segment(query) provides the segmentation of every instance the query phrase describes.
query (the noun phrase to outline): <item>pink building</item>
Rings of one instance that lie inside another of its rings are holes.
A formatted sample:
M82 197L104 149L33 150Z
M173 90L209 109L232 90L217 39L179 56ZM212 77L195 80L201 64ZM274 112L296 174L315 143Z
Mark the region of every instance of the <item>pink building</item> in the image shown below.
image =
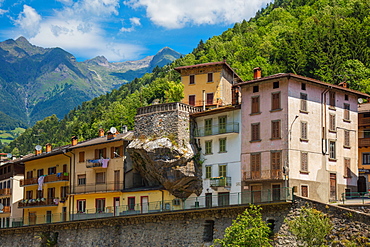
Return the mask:
M282 73L261 78L261 69L256 67L254 80L236 84L235 87L239 87L242 99L241 116L241 132L242 140L241 144L242 188L246 195L251 196L254 202L270 200L261 196L260 190L271 190L271 199L284 199L285 195L281 195L280 188L285 187L293 187L296 194L324 202L340 200L344 192L357 191L357 162L358 156L357 103L358 97L367 98L369 95L348 88L346 84L338 86L294 74Z

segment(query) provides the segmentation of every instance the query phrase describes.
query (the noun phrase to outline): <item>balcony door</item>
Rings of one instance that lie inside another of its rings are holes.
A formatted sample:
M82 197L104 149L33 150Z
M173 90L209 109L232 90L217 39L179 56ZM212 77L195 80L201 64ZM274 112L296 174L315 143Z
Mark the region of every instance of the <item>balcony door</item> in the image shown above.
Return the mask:
M149 207L148 196L141 196L141 212L144 213L148 213L149 209Z
M336 199L336 174L332 173L330 173L330 199L331 201L335 201Z
M254 185L252 186L251 187L251 194L252 198L251 198L252 200L251 201L252 203L256 203L261 202L261 196L262 186L260 185Z
M272 185L272 201L280 201L281 195L280 196L281 187L278 183L277 185Z

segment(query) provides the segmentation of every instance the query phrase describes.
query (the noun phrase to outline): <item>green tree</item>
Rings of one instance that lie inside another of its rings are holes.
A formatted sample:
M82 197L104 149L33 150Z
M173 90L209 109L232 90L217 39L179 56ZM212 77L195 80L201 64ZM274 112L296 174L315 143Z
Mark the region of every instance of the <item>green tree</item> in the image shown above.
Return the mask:
M243 213L238 216L236 220L233 220L233 224L225 230L224 239L217 239L214 241L216 245L218 244L222 246L236 246L257 247L261 247L272 246L270 243L269 235L271 231L267 224L262 220L261 207L251 204Z
M170 88L166 91L165 92L165 96L166 102L178 102L182 100L184 96L184 85L181 83L177 83L173 81L169 81L171 82L168 82Z
M315 209L311 208L301 207L300 215L296 217L292 220L287 222L291 232L296 236L298 240L302 241L303 246L323 246L326 242L326 237L330 232L332 228L332 224L329 218L323 213Z

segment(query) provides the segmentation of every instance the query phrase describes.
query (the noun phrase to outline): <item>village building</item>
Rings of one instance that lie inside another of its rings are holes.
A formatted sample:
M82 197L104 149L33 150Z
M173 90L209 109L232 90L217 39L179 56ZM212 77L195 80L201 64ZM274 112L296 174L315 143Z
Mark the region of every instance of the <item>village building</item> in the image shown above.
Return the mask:
M370 189L370 103L363 103L358 106L358 165L358 169L359 173L358 182L358 192L364 193L368 193Z

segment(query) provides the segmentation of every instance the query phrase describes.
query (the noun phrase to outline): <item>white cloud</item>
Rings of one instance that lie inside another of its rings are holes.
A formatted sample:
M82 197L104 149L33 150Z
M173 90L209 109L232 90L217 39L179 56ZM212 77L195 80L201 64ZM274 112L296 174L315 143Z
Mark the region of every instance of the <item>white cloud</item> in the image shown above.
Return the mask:
M131 32L135 30L135 26L141 26L140 18L134 17L129 19L130 21L131 26L130 28L126 28L122 27L120 30L120 32Z
M0 9L0 16L8 12L7 10Z
M86 18L91 19L104 17L112 15L117 15L119 6L119 0L82 0L75 2L72 6L64 8L63 10L58 12L60 17L77 18L81 18L79 19Z
M14 20L17 25L26 33L26 36L33 37L39 32L40 24L40 23L42 19L35 9L27 5L23 5L23 11L19 14L18 19Z
M55 0L62 3L66 5L72 5L73 4L73 0Z
M149 19L158 26L162 26L170 29L181 28L187 25L218 24L230 24L241 21L244 19L248 19L255 14L256 11L271 1L271 0L202 0L170 0L128 0L123 2L124 4L133 8L138 8L142 7L146 9L146 14Z

